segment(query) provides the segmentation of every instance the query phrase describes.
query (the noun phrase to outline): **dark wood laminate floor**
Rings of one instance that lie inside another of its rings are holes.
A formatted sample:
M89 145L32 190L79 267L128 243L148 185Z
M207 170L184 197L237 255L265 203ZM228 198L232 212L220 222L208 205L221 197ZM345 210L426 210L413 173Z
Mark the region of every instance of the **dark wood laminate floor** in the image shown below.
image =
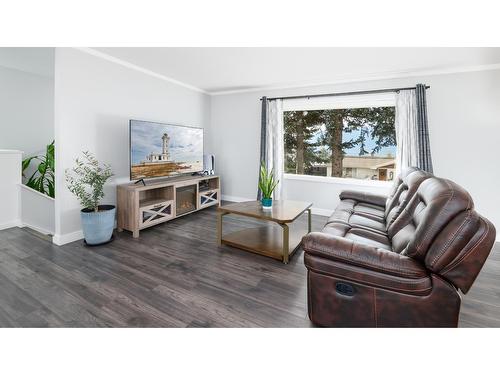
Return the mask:
M129 232L115 233L116 241L101 247L87 248L79 241L60 247L54 246L44 238L26 229L15 228L0 231L0 326L5 327L297 327L310 327L306 306L306 272L300 250L287 266L275 260L228 247L218 248L215 243L215 208L211 208L141 232L140 239L133 239ZM500 327L500 257L496 246L472 289L463 301L460 323L463 327ZM253 220L230 216L225 218L224 230L229 231L263 223ZM320 230L326 218L313 215L313 230ZM293 225L306 227L306 215Z

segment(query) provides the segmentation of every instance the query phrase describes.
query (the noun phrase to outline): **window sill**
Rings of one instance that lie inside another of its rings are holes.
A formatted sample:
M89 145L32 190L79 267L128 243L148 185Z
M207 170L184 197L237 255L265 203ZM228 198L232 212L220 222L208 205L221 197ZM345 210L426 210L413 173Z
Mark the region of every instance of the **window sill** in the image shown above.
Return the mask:
M364 186L379 187L386 188L392 186L392 181L365 180L350 178L330 177L316 176L304 175L288 174L284 174L284 180L296 180L312 182L320 183L337 184Z

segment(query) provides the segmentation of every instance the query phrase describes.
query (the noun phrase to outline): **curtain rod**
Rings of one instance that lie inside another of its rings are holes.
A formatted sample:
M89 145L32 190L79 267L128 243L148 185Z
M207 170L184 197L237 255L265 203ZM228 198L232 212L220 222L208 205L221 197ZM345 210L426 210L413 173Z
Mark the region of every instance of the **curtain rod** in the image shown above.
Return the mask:
M380 89L372 90L358 91L338 93L319 94L305 95L292 96L280 97L275 97L265 98L268 100L286 99L311 98L319 97L338 96L358 95L360 94L392 92L397 92L405 90L415 90L417 87L403 87L401 88ZM425 86L425 89L429 89L431 86ZM264 97L260 99L262 101Z

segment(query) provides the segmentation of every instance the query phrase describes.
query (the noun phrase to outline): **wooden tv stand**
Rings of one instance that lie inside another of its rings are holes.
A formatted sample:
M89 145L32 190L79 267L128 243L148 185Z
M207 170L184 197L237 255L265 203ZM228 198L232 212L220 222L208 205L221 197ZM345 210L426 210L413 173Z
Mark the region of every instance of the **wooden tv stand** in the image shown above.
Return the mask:
M134 238L138 238L140 229L147 228L202 209L208 207L220 204L220 177L215 175L208 176L190 176L174 177L160 181L153 181L146 183L146 185L130 183L117 185L117 231L127 230L132 232Z

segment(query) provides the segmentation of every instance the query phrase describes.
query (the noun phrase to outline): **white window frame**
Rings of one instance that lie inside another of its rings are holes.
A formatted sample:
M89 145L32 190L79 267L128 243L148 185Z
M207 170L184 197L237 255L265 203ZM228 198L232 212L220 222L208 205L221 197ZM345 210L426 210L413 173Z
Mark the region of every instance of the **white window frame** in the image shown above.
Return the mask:
M396 101L396 95L393 91L388 93L366 94L340 96L318 97L309 98L288 99L283 101L283 112L288 111L315 110L332 109L360 108L381 107L395 107ZM364 186L373 186L386 187L392 184L392 181L365 180L342 177L318 176L291 174L284 173L284 180L300 180L312 182L342 184Z

